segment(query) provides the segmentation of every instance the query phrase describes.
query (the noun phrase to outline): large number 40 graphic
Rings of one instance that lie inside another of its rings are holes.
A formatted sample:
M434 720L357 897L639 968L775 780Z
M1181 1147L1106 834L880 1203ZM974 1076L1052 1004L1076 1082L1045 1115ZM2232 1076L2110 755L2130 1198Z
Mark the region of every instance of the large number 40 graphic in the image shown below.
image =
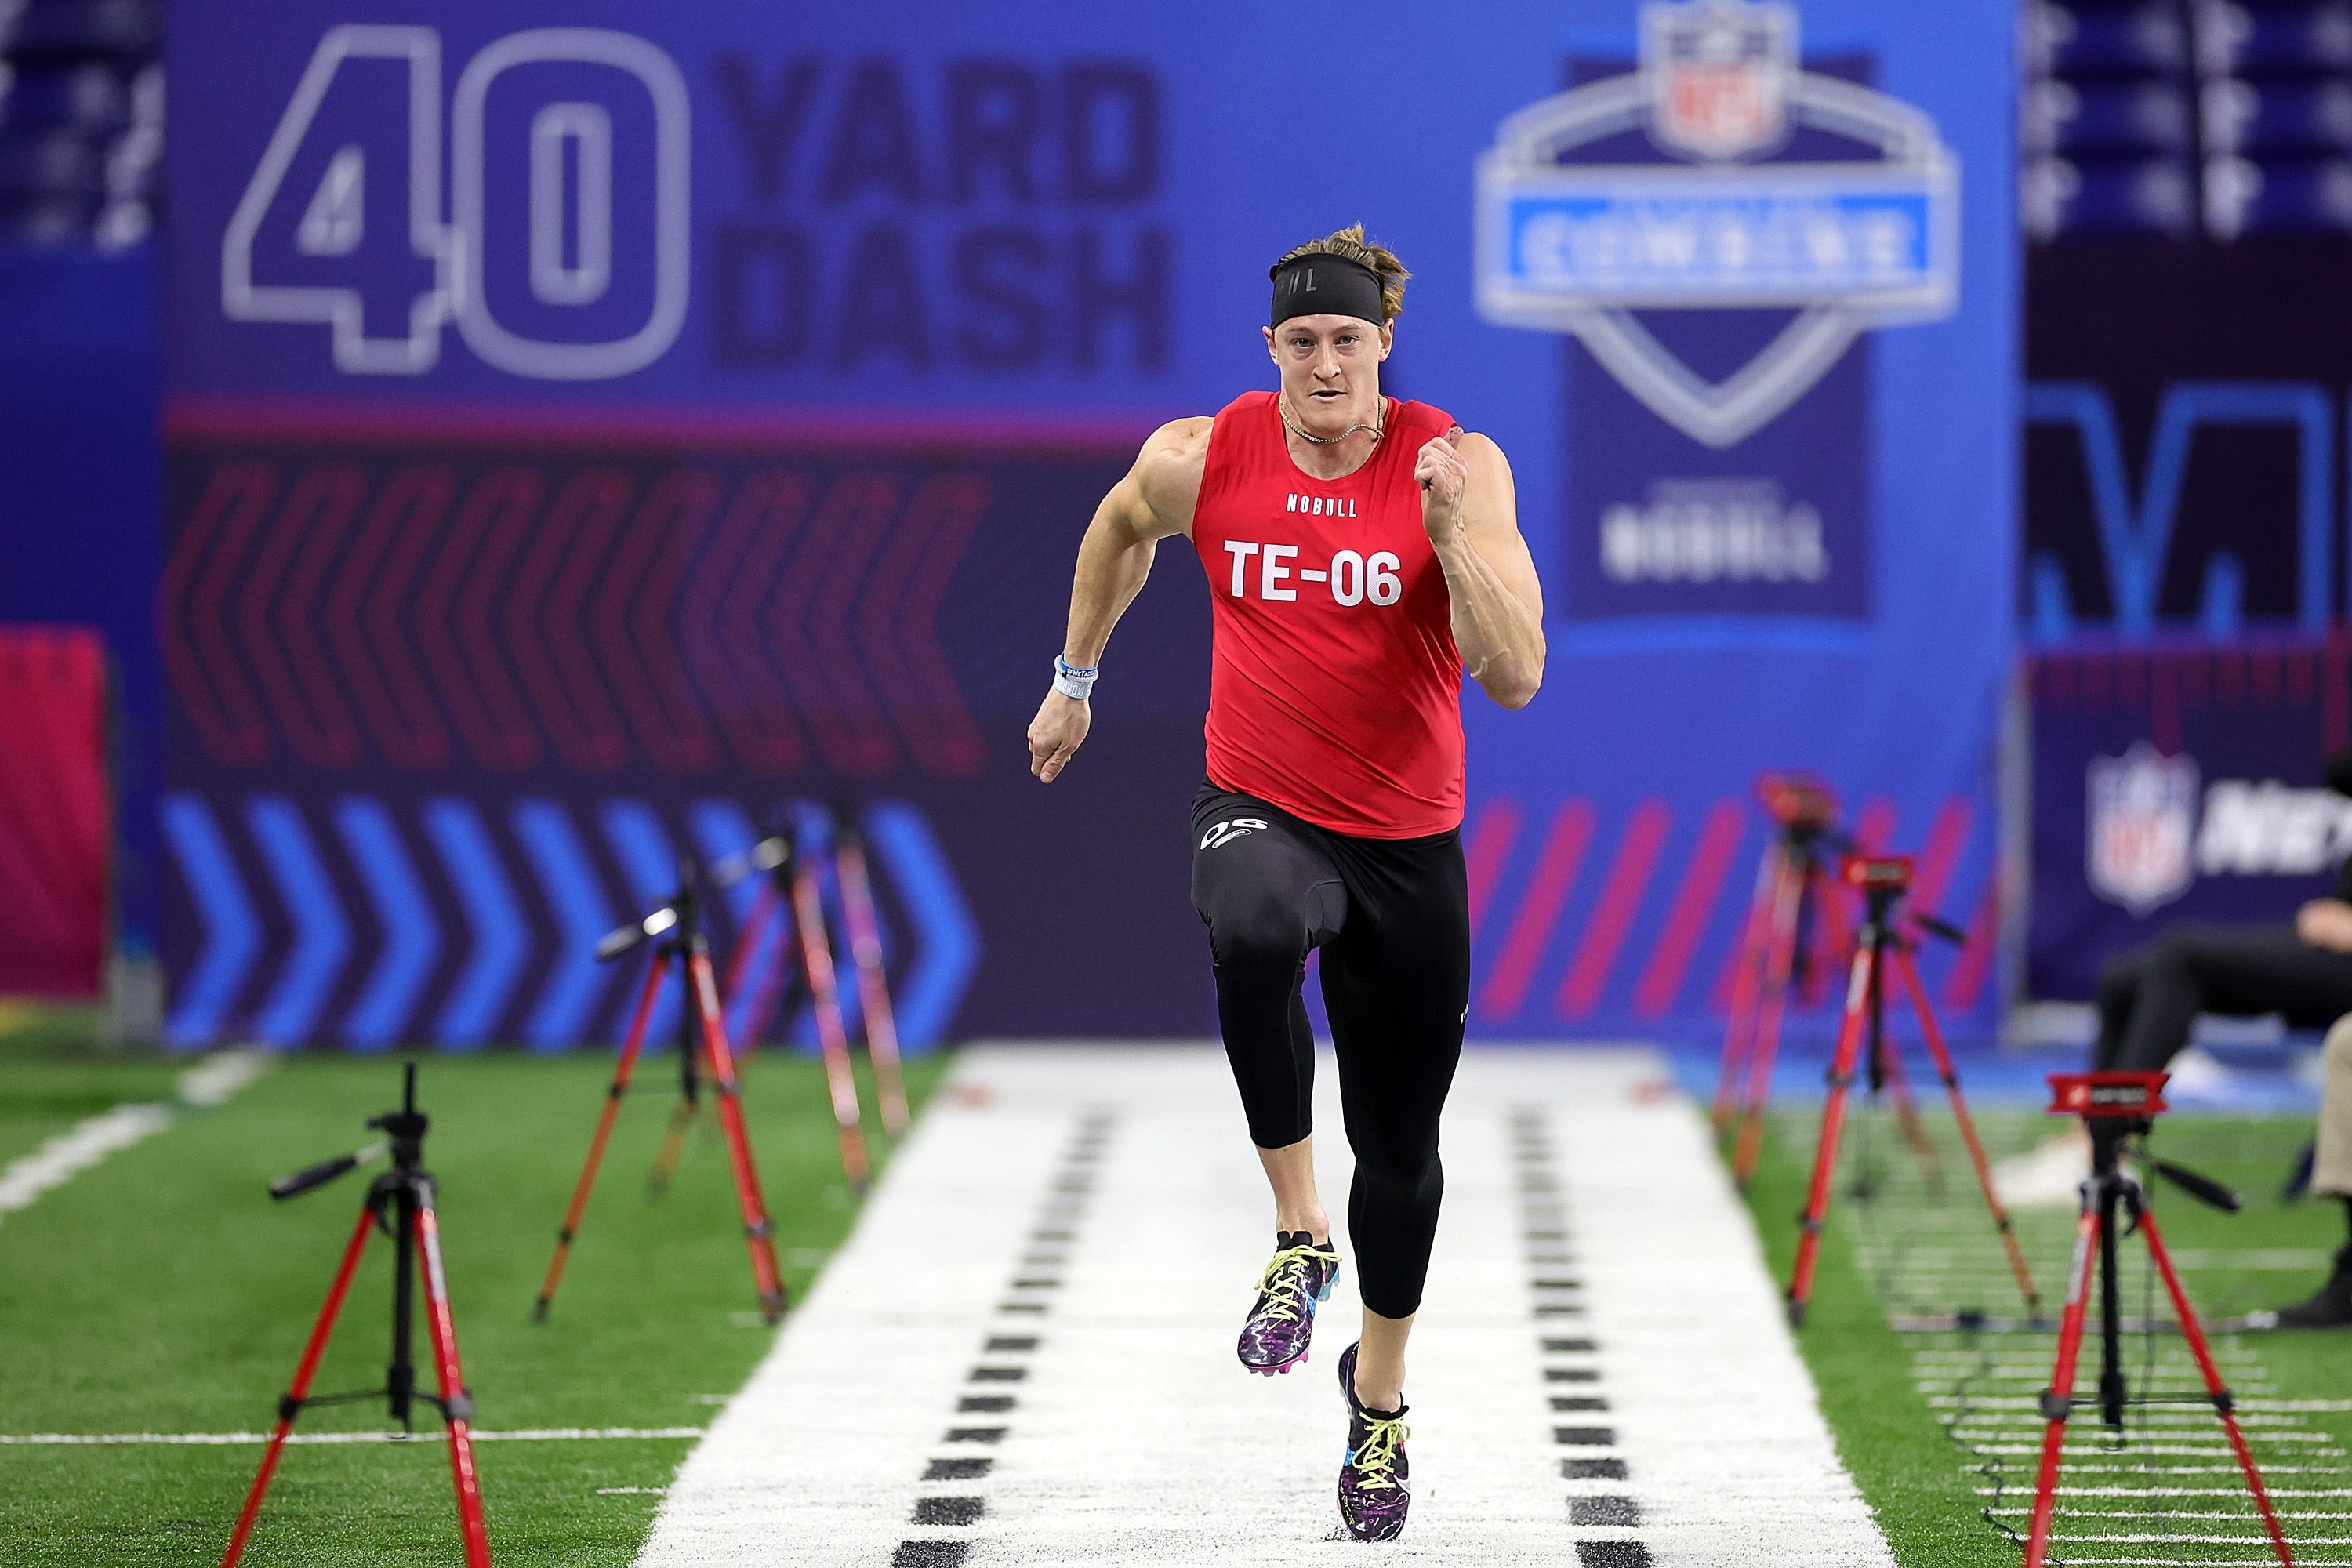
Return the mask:
M452 96L448 138L450 208L443 216L441 38L428 27L349 25L328 30L310 61L223 236L222 303L230 320L326 324L337 369L351 374L423 374L438 362L444 328L452 321L476 355L508 373L541 379L580 380L621 376L654 362L676 341L686 314L690 275L689 102L684 79L668 55L643 38L605 29L543 27L497 39L465 65ZM649 102L651 192L632 209L650 214L650 286L642 315L616 335L610 331L615 258L616 163L613 115L602 101L547 101L529 121L525 224L499 229L526 244L529 321L521 328L495 313L485 252L497 239L486 220L488 102L496 79L516 66L551 64L611 67L635 79ZM568 314L603 305L572 333L561 332Z

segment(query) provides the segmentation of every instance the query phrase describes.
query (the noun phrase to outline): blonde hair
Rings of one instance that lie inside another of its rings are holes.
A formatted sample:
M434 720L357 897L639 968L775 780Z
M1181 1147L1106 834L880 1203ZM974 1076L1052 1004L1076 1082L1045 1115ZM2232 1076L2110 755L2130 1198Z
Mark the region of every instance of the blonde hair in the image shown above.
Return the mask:
M1381 286L1383 322L1392 321L1402 313L1404 285L1412 275L1391 250L1367 240L1361 222L1295 247L1281 257L1269 270L1270 277L1295 259L1312 255L1331 255L1360 264L1374 273Z

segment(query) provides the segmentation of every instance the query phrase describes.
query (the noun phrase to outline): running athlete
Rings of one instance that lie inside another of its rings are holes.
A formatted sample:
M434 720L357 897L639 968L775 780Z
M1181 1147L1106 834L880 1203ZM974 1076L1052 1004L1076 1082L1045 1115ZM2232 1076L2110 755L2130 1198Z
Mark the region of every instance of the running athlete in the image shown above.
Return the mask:
M1469 991L1468 916L1459 829L1464 805L1463 671L1506 709L1523 708L1538 691L1545 658L1539 582L1517 524L1511 469L1497 445L1430 405L1382 397L1379 384L1409 272L1356 226L1292 250L1275 265L1266 349L1279 372L1279 391L1244 393L1214 416L1181 419L1159 429L1098 508L1079 548L1066 647L1028 737L1034 776L1052 783L1088 734L1090 692L1111 629L1146 582L1159 539L1186 534L1206 570L1215 609L1206 775L1192 809L1192 900L1209 929L1223 1037L1275 1203L1276 1239L1238 1344L1244 1366L1271 1375L1306 1359L1315 1313L1341 1266L1313 1174L1310 1109L1315 1047L1302 998L1304 960L1318 946L1349 1140L1358 1163L1347 1217L1360 1271L1363 1331L1338 1363L1349 1423L1338 1500L1349 1532L1361 1541L1394 1538L1409 1508L1404 1351L1423 1291L1442 1194L1439 1119L1460 1055Z

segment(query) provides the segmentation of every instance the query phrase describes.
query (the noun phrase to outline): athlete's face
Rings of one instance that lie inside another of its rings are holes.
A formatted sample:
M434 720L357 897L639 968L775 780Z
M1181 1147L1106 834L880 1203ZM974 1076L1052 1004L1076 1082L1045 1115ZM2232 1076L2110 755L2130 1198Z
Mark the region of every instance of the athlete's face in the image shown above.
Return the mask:
M1305 428L1316 435L1336 434L1352 426L1376 424L1380 399L1378 365L1387 357L1392 342L1393 322L1378 326L1353 316L1328 314L1295 317L1265 331L1270 353L1280 371L1284 400Z

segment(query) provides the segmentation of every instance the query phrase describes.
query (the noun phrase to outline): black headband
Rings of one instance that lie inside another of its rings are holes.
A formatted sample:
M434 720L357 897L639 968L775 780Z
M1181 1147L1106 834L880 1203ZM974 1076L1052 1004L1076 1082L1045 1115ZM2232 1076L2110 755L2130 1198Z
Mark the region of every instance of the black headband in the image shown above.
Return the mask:
M1273 279L1272 325L1277 327L1290 318L1305 315L1336 314L1359 318L1379 326L1386 323L1382 288L1377 273L1360 263L1331 254L1318 253L1299 257L1269 269Z

